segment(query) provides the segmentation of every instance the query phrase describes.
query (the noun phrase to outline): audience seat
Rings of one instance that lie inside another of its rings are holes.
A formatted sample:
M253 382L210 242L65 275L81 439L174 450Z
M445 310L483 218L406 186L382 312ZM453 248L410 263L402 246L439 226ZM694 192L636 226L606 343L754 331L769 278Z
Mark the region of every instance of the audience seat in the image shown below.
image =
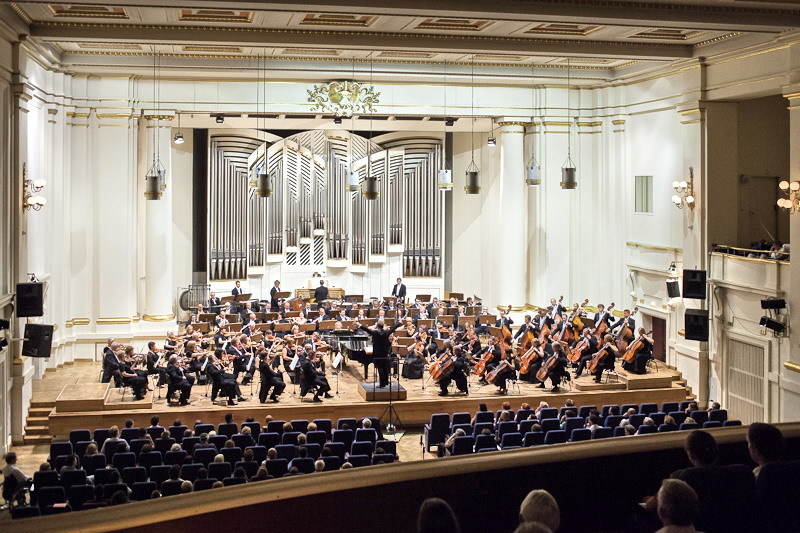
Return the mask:
M127 495L128 491L128 487L125 483L119 482L121 483L113 483L104 485L104 490L103 495L104 499L110 500L117 492L122 492Z
M354 441L351 446L350 455L365 455L372 456L374 450L372 442L366 441Z
M193 436L191 437L184 437L181 442L181 447L189 454L191 454L193 449L194 445L198 443L200 439L199 436Z
M281 443L281 437L280 433L274 432L268 432L259 434L258 441L258 445L263 446L268 449L276 446Z
M327 435L325 431L317 430L315 431L309 431L306 435L308 443L315 443L323 445L327 442Z
M82 485L72 485L67 490L67 498L70 505L74 511L82 510L84 503L94 498L94 487L89 484L84 484Z
M178 480L171 480L169 479L161 483L160 490L163 497L171 496L180 494L181 490L182 481Z
M679 403L677 402L663 402L661 406L661 412L667 413L677 411L679 410Z
M679 472L677 476L695 489L699 498L700 506L700 513L695 525L696 529L707 533L728 532L744 532L755 531L754 524L751 520L754 514L755 492L755 479L751 470L743 464L689 468Z
M208 434L212 431L215 431L215 425L206 423L196 424L194 432L196 436L200 437L199 436L204 433Z
M227 477L222 480L225 487L229 486L243 484L247 483L247 480L243 478L237 477Z
M587 428L576 428L571 430L570 437L570 442L586 441L591 440L592 436L591 431Z
M188 428L186 425L180 425L176 426L170 426L168 429L170 437L175 439L177 443L181 443L185 433Z
M484 423L489 423L494 424L494 413L490 411L478 411L475 416L475 424Z
M550 431L560 429L560 421L556 418L548 418L541 420L540 425L541 423L542 431L546 433Z
M326 437L329 441L332 436L332 421L329 419L315 419L312 421L317 427L317 431L322 431L326 433Z
M607 438L612 437L613 433L612 428L606 427L599 427L595 429L591 439L596 439Z
M289 461L284 458L280 458L272 460L266 460L265 465L269 474L276 478L283 477L288 471L288 465Z
M348 457L348 462L350 462L353 467L358 467L369 466L371 463L371 458L366 455L352 455Z
M468 435L456 437L453 442L452 450L450 455L463 455L472 453L474 449L474 444L475 442L473 437Z
M583 428L585 424L584 419L579 417L568 417L565 422L565 426L564 430L566 431L569 436L572 432L575 429Z
M275 420L268 422L267 426L264 432L269 433L275 433L279 434L279 435L283 433L283 424L286 422L282 420Z
M458 412L452 414L451 427L460 424L471 424L471 417L470 413L466 412Z
M221 480L227 477L231 476L233 470L231 463L225 462L216 462L208 464L208 477L216 479Z
M501 440L500 447L502 449L508 449L511 447L522 447L522 435L517 432L513 432L504 434Z
M540 421L547 419L557 419L558 415L558 408L542 408L539 412L538 417Z
M137 501L145 501L151 499L153 491L159 487L151 481L134 482L131 487L131 499Z
M259 464L261 464L267 457L267 449L263 446L250 446L245 449L245 453L248 449L253 451L253 460Z
M790 462L782 462L768 463L762 466L755 483L756 498L754 508L759 510L760 520L759 525L765 530L780 532L800 531L800 516L797 512L797 506L800 501L800 460Z
M527 432L524 436L523 443L523 447L537 446L544 444L544 432L539 431L537 432Z
M339 457L334 455L335 456L325 456L320 458L325 464L324 471L335 471L340 469L343 461Z
M112 459L112 466L121 472L124 468L136 466L136 455L131 452L119 452L114 455Z
M110 483L112 478L119 474L118 470L114 468L105 468L96 470L94 476L94 485L104 485Z
M430 452L433 445L439 445L443 443L449 430L450 422L449 414L443 413L432 414L429 423L425 425L423 430L425 446L426 451ZM333 440L337 440L336 436L339 431L335 431ZM338 421L341 425L342 418ZM346 441L341 441L346 443Z
M531 432L534 424L538 424L538 420L534 419L526 419L519 422L519 432L524 435L529 432Z
M390 464L394 462L395 458L392 454L374 454L372 457L372 465L383 464Z
M92 440L91 432L87 429L78 429L74 430L71 430L69 436L69 441L73 446L81 441L88 441Z
M479 451L485 449L491 449L496 450L497 446L494 435L479 435L475 437L475 451Z
M197 478L197 472L205 466L201 465L203 464L195 463L182 464L180 471L180 475L181 479L182 479L194 482Z
M238 428L237 424L233 423L222 423L218 425L217 434L220 435L224 435L229 438L233 436L234 434L238 433Z
M139 455L138 462L139 466L141 466L149 470L149 468L155 465L161 465L163 462L162 454L158 451L151 451Z
M579 407L577 415L585 419L590 415L591 411L596 409L596 405L585 405L587 406L583 406Z
M172 438L159 438L154 441L155 447L154 449L162 453L162 456L168 452L169 452L171 447L178 441Z
M283 458L289 461L295 457L296 457L296 446L292 444L280 444L275 447L279 458Z
M144 467L138 466L128 467L124 468L121 472L121 480L131 488L134 483L147 481L147 471Z
M60 476L61 485L68 491L71 486L78 485L85 485L87 482L87 475L86 471L82 469L77 470L65 471Z
M494 434L494 426L493 422L480 422L479 424L477 421L473 428L472 434L475 436L481 435L484 429L488 429L491 434Z
M606 404L608 405L603 405L601 410L600 413L601 417L604 419L608 416L612 407L620 408L619 407L619 406L615 404Z
M206 466L213 461L214 457L218 454L217 450L213 448L199 448L192 453L193 462L202 464Z
M641 403L639 409L639 414L649 415L659 410L657 403Z
M165 453L163 461L165 465L169 465L182 464L187 456L186 450L182 450L169 451Z
M105 468L107 464L106 456L98 453L98 454L91 456L84 456L81 462L84 469L87 473L87 475L95 475L95 471L98 469Z
M325 446L329 448L332 454L338 457L343 461L347 448L345 444L341 442L328 442Z
M253 421L248 422L241 423L241 429L245 428L249 426L251 435L256 436L260 434L261 430L261 426L259 422Z
M119 437L127 442L129 442L139 438L140 428L136 427L132 427L130 428L125 428L121 429Z
M169 478L171 467L170 465L154 465L149 468L148 473L149 480L156 483L159 486L165 481ZM97 483L97 480L94 481Z
M544 444L553 444L564 443L567 439L567 435L565 431L560 429L558 430L552 430L545 433L545 437Z
M232 447L230 448L223 448L220 452L224 457L226 462L233 464L238 461L242 460L243 453L241 449L236 447Z
M233 469L242 468L245 472L248 479L255 475L259 466L259 463L252 461L240 461L234 464Z

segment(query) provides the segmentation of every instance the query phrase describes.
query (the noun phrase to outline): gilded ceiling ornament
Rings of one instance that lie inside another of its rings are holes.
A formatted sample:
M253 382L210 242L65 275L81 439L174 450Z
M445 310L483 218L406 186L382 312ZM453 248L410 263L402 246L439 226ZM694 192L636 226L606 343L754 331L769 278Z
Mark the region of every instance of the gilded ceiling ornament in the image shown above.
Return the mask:
M311 111L319 111L347 117L357 113L375 112L374 104L379 103L380 92L376 92L372 85L364 84L354 81L334 81L313 86L313 90L308 90L308 102L312 104Z

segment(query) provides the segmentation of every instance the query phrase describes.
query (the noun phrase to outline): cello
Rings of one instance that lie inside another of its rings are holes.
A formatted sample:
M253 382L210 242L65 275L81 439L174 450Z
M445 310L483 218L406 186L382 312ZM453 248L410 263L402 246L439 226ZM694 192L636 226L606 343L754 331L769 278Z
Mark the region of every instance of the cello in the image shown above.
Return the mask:
M633 340L634 336L633 332L627 324L623 323L623 324L616 336L615 342L620 352L624 353L626 352L630 342ZM634 308L630 315L632 315L638 312L638 307L634 307Z
M485 348L486 352L483 356L473 367L472 372L479 376L484 376L486 369L486 365L492 361L494 357L493 350L492 351L493 345L490 344Z
M527 374L530 369L530 365L536 362L543 354L540 349L538 344L531 346L520 359L520 374Z
M542 364L536 375L537 380L544 383L548 378L557 365L559 357L563 352L559 349L555 348L556 346L563 347L563 343L559 341L553 341L554 351Z
M567 355L568 360L573 363L578 363L583 356L584 352L589 349L590 345L589 339L584 336L578 342Z
M596 329L594 334L599 338L597 339L602 339L609 327L607 320L602 320L599 325L596 325ZM611 302L610 306L604 310L610 318L611 315L611 310L614 308L615 304L614 302Z
M612 341L606 341L604 345L599 349L588 363L587 368L588 372L595 373L609 356L613 357L613 353L610 349Z
M634 363L637 352L641 350L644 346L644 341L643 337L648 336L652 334L652 329L650 332L639 336L638 338L628 345L627 349L624 354L623 359L624 362L630 364Z
M486 378L488 382L493 384L499 375L511 368L512 368L510 364L507 360L503 359L494 369L487 374Z
M433 381L437 383L449 374L453 370L455 362L451 351L447 350L440 358L435 360L429 367L429 371Z

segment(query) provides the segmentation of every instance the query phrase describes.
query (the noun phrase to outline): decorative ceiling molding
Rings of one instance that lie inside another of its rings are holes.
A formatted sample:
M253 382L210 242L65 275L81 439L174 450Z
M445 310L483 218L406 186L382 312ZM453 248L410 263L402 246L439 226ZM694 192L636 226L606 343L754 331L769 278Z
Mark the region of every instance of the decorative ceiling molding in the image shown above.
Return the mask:
M301 25L330 25L339 26L362 27L369 27L376 21L378 17L372 16L355 15L331 13L307 13L300 22Z
M207 52L230 53L241 53L244 51L241 47L221 45L184 45L181 49L185 52Z
M340 56L343 51L330 48L310 48L296 47L294 48L286 48L283 50L283 54L288 55L317 56L323 56L327 57L332 56Z
M113 43L91 42L81 42L77 43L77 46L82 49L101 50L142 50L142 46L135 43Z
M494 23L489 20L471 19L451 18L428 18L416 25L415 29L431 30L454 31L481 31Z
M429 52L405 51L382 51L375 57L396 58L414 58L427 59L435 57L437 54Z
M576 36L585 36L590 34L603 28L603 26L597 25L582 24L562 23L543 23L528 29L523 33L530 34L546 34L553 35Z
M49 4L48 7L52 15L56 17L89 18L107 18L130 19L124 7L109 7L96 5L80 4Z
M517 55L509 55L495 54L482 53L478 54L473 54L472 58L477 61L512 61L517 62L525 60L527 58L525 56Z
M678 41L686 41L706 33L705 31L680 29L660 28L653 28L628 36L628 38L633 39L637 38L644 39L652 39Z
M206 22L219 22L224 23L228 22L241 23L251 23L254 15L254 11L243 11L212 9L181 9L179 13L179 21Z

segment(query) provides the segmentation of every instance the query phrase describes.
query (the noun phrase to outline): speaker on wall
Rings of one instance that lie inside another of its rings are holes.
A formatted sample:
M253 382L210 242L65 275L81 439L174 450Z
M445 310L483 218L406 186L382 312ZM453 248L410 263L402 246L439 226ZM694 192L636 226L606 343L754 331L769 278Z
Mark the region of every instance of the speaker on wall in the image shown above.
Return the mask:
M44 292L44 283L38 282L32 282L30 283L20 283L16 285L17 300L16 313L18 317L36 317L43 316Z
M706 299L706 271L702 270L683 270L683 294L684 298L695 299Z
M22 355L32 357L48 358L50 355L54 326L53 325L33 324L29 323L25 325L24 339L22 350Z
M707 342L709 330L708 325L708 310L692 309L685 309L685 338L688 340L694 340L703 342Z
M679 283L680 282L676 279L672 280L666 280L666 284L668 296L671 298L680 298L681 294Z

